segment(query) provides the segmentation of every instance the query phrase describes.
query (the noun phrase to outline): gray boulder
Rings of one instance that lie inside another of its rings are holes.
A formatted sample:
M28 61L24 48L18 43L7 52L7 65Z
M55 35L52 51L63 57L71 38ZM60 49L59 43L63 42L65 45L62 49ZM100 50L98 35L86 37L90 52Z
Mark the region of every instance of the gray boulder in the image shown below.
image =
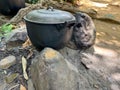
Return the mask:
M79 87L79 73L77 69L70 63L58 52L57 51L50 48L46 48L33 60L31 68L31 74L32 80L36 90L80 90Z
M0 60L0 69L8 69L8 68L16 63L16 57L12 55L6 57L5 58Z

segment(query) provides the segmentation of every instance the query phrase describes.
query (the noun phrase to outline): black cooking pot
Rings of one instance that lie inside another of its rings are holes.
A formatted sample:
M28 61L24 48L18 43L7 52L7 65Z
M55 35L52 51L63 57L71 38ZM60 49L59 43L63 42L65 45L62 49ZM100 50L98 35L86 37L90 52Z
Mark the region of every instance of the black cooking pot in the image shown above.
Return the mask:
M72 26L74 25L75 21L75 17L71 14L68 12L64 11L51 8L46 9L34 10L27 14L24 18L26 22L27 29L28 35L33 45L39 49L39 48L50 47L55 49L59 49L64 47L66 43L70 40L72 32Z
M15 15L19 10L20 9L25 7L25 0L0 0L0 13L1 13L5 15Z

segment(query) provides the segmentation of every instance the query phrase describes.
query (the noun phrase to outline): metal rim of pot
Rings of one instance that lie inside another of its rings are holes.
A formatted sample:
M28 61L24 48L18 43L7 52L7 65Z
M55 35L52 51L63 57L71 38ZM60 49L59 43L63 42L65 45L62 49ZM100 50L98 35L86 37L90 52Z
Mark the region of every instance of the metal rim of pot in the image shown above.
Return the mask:
M53 9L53 7L47 7L49 8L45 9L34 10L30 12L25 16L24 15L24 20L28 21L29 22L35 23L46 24L56 24L68 22L68 23L71 22L75 22L75 17L70 13L69 12L56 9Z

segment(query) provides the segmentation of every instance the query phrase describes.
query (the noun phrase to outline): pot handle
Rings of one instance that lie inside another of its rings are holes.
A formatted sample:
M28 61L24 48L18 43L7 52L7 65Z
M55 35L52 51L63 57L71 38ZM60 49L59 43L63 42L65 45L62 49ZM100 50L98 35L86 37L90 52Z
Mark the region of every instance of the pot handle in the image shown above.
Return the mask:
M65 22L67 27L70 28L73 26L74 26L74 25L76 21L74 20L72 21L67 21Z
M48 6L46 10L49 10L54 11L54 8L52 6Z

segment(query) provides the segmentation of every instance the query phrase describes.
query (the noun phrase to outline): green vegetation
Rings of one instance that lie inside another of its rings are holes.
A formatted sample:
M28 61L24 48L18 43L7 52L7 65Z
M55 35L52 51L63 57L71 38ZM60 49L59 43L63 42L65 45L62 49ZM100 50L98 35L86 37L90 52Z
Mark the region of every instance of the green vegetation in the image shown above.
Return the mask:
M27 4L28 3L34 4L38 2L40 0L26 0Z
M13 27L13 25L11 24L5 24L1 26L0 29L0 36L6 35L8 33L12 31Z

